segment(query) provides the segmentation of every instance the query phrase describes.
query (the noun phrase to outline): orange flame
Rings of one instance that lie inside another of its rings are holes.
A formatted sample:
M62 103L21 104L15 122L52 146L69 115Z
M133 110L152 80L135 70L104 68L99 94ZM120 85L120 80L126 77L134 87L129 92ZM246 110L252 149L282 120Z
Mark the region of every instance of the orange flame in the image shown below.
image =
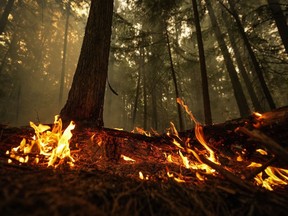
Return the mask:
M62 134L62 121L57 114L57 116L55 116L54 125L50 132L50 126L40 124L37 126L32 122L30 122L30 126L35 130L35 134L30 142L26 142L25 137L17 148L12 148L10 153L10 157L15 159L22 163L27 163L29 160L29 156L26 154L32 154L36 155L34 162L38 164L39 160L38 155L44 155L48 160L48 166L52 166L57 167L62 159L68 159L67 162L70 166L74 166L73 165L74 160L70 153L69 143L72 136L71 130L75 129L75 125L72 120L69 125ZM21 157L22 153L26 155L25 157ZM60 161L57 163L55 162Z
M131 158L124 155L119 156L124 160L126 161L135 162L135 160Z
M152 135L150 133L141 128L137 127L134 128L136 129L132 130L132 133L140 133L138 134L144 135L149 137Z
M262 172L257 175L254 179L256 182L256 184L261 186L267 189L268 190L273 191L273 186L278 185L287 185L288 183L288 170L286 169L278 168L270 166L268 166L264 171L268 177L267 178L263 178L263 174ZM261 167L262 165L258 163L253 162L247 167Z
M185 105L183 101L179 98L177 98L177 103L179 103L184 109L189 116L191 120L195 123L195 135L197 139L200 143L207 151L209 156L208 157L209 160L215 163L219 164L219 163L216 158L215 155L214 151L208 146L206 141L205 140L204 136L203 127L197 120L189 109L187 105Z

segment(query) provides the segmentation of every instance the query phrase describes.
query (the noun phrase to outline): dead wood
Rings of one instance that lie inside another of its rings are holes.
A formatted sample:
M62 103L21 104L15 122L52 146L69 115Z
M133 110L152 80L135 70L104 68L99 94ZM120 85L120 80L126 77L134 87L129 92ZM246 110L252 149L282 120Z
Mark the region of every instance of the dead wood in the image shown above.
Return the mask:
M221 174L230 181L240 187L249 191L254 192L255 192L255 188L252 187L252 185L249 185L248 182L244 182L243 180L219 165L211 161L204 156L200 156L202 155L199 156L201 161L209 166L214 169Z
M20 164L15 162L8 164L5 152L18 145L23 137L30 138L32 133L29 128L1 128L0 151L0 193L0 215L117 215L242 215L285 215L288 210L288 199L287 186L277 186L273 192L262 189L253 183L253 177L273 163L279 163L275 158L271 159L271 155L258 158L263 165L242 178L243 171L247 170L247 166L254 158L248 153L255 151L246 144L252 137L243 133L236 133L234 128L248 126L253 129L253 124L259 121L252 116L246 119L235 120L220 124L204 127L205 137L210 147L214 149L217 156L222 160L220 165L213 163L200 153L200 160L217 171L220 175L205 175L205 180L201 181L195 176L195 171L185 168L180 160L173 163L168 163L164 153L179 158L178 147L172 144L173 139L165 134L149 136L111 129L79 128L74 131L71 145L71 151L76 161L74 168L62 166L56 169L47 168L44 164ZM286 108L275 115L269 114L258 130L272 140L285 149L275 137L288 137L287 130L287 122L280 120L287 112ZM182 148L189 138L189 144L201 152L201 147L195 138L194 130L179 133ZM260 140L255 138L253 142L264 146L280 160L283 159L278 153L279 147L269 149L267 143L262 143L263 136ZM167 170L176 176L181 177L187 182L179 183L167 176ZM136 162L124 161L121 155L129 156ZM148 180L139 180L139 170L146 176ZM243 158L243 162L237 162L236 158L239 153Z
M252 139L261 143L264 147L268 149L276 155L282 160L288 163L288 151L279 144L276 141L269 137L259 130L255 129L250 130L244 127L241 127L237 130L247 135Z
M247 175L245 177L246 180L250 180L252 179L260 173L264 171L265 169L271 165L276 161L276 157L274 157L272 158L263 164L262 165L261 167L255 168L255 170L254 170Z

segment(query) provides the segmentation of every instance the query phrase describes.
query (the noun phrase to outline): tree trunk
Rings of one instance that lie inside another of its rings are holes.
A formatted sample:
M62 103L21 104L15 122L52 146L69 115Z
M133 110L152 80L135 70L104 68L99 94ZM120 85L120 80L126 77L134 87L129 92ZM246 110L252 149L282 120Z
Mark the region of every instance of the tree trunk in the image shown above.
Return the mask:
M208 82L206 66L204 48L200 23L197 5L197 1L196 0L192 0L192 3L194 15L194 22L196 29L198 48L200 65L202 84L202 90L204 107L204 111L205 123L208 124L212 124L212 117L210 104L210 100Z
M270 109L275 109L276 107L274 101L264 78L263 71L259 64L259 63L252 48L248 38L243 27L238 14L235 8L235 4L233 0L228 0L229 6L230 4L230 9L235 20L240 33L243 39L245 46L246 47L252 62L255 72L258 77L261 87L265 96L270 107Z
M154 88L152 90L152 116L153 120L152 118L152 128L156 130L157 132L158 128L158 121L157 106L157 89L154 85Z
M72 86L69 93L67 102L61 112L61 116L64 121L73 120L77 122L87 122L97 127L101 127L104 125L103 120L103 111L105 88L107 76L110 44L113 10L113 0L108 0L104 1L98 0L91 1L91 6L88 19L79 60L73 80Z
M141 66L140 70L142 71L143 87L143 126L144 130L147 130L148 112L147 95L147 77L144 69L145 57L144 48L142 47L140 47L140 68Z
M68 35L69 22L70 12L70 0L69 0L66 5L66 21L65 26L64 41L63 48L62 65L62 69L60 79L59 99L59 108L62 104L63 98L64 82L66 66L67 47Z
M8 19L8 17L12 10L14 3L15 0L9 0L0 19L0 35L4 32Z
M242 75L244 82L246 86L253 105L255 111L262 112L264 111L257 97L254 89L251 82L246 69L245 68L244 64L241 58L241 55L237 46L233 33L229 27L230 25L231 27L231 23L229 23L226 17L222 16L222 20L223 20L226 26L228 35L235 57L241 76Z
M245 117L249 115L250 114L250 110L245 96L240 82L232 60L230 55L223 37L222 36L221 31L219 27L218 22L214 13L210 0L205 0L214 32L215 32L216 38L222 53L224 57L224 61L231 80L232 85L236 102L238 106L241 117Z
M277 27L278 29L279 34L281 38L287 54L288 54L288 27L287 23L286 18L284 15L278 0L268 0L268 4L271 11Z
M176 74L174 68L173 60L172 56L170 43L168 31L167 27L166 25L165 33L167 45L168 52L170 63L170 67L172 75L172 77L175 89L175 94L176 98L178 98L180 97L178 88ZM179 125L180 131L183 131L184 129L182 114L181 110L181 106L175 101L175 102L177 105L178 115L179 121Z
M137 81L136 92L134 104L132 116L132 126L135 127L135 125L137 113L138 102L140 93L140 89L141 73L141 65L139 65L139 69Z

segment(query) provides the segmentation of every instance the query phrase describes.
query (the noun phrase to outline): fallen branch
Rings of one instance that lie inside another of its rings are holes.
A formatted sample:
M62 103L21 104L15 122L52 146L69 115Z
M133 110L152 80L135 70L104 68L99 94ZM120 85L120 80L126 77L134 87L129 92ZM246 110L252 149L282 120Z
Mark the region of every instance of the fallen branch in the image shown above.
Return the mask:
M269 166L276 161L276 159L274 156L273 158L269 160L260 167L257 168L251 172L245 177L246 180L250 180L254 178L257 175L262 172Z
M254 129L250 130L244 127L239 127L237 130L247 135L252 138L252 139L261 143L269 150L274 154L278 156L279 158L287 163L288 163L288 151L275 141L260 131L256 129Z
M211 161L204 156L199 155L200 160L204 163L211 167L213 169L214 169L225 177L225 178L244 189L246 189L250 191L255 192L255 188L246 183L241 179L219 165Z

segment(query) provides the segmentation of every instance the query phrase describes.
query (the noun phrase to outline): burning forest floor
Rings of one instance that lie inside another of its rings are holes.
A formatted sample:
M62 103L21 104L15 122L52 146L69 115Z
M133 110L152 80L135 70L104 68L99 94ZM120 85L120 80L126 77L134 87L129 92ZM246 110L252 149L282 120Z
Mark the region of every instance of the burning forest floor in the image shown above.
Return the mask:
M73 129L73 136L69 142L71 157L59 158L47 168L48 161L46 155L40 155L33 152L25 153L15 149L13 154L12 148L17 147L23 138L30 139L36 133L30 127L12 128L0 126L0 215L182 215L286 215L288 210L288 155L287 151L288 129L288 108L286 107L259 116L255 114L245 119L238 119L215 125L195 128L178 134L172 124L168 134L148 134L139 129L134 133L109 129L77 128ZM215 161L210 155L215 155ZM205 144L201 144L201 138Z

